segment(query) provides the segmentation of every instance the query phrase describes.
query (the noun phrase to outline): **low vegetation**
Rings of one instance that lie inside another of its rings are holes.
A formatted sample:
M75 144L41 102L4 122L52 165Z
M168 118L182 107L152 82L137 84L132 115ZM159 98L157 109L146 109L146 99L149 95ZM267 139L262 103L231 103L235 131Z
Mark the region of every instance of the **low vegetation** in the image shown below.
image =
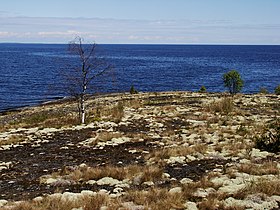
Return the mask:
M223 75L224 86L229 89L230 94L235 94L241 91L242 87L244 86L244 82L241 77L238 71L234 70L231 70Z
M275 89L275 93L276 95L280 95L280 85L278 85Z
M263 150L276 153L279 152L280 152L280 121L279 119L271 123L266 127L264 129L261 135L257 136L255 140L255 147L261 150Z
M232 112L233 112L234 108L233 99L230 97L225 97L221 99L220 99L209 104L207 108L208 108L209 111L217 113L216 112L223 114L228 115Z
M0 200L0 209L24 210L31 209L45 210L49 209L66 210L115 209L222 209L226 210L257 209L267 209L264 205L268 203L276 209L278 204L275 199L279 197L279 152L276 148L279 141L279 95L247 95L239 94L231 97L227 94L179 92L157 93L119 94L92 98L87 101L87 115L86 126L72 120L78 117L72 114L76 107L75 103L45 105L1 116L0 123L11 126L3 129L0 133L0 160L1 182L0 194L6 201Z

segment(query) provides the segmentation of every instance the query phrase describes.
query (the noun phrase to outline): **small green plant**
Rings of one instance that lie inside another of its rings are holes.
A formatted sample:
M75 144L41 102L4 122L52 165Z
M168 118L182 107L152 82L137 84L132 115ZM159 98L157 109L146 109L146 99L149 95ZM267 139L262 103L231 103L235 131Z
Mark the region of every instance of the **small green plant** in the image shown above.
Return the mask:
M276 95L280 95L280 85L278 85L275 89L275 93Z
M273 152L275 153L280 152L280 120L276 120L276 121L272 123L264 129L263 133L259 136L255 138L255 147L261 150L264 150L269 152Z
M224 86L227 87L230 93L231 94L235 94L241 91L242 88L244 84L244 82L241 78L240 74L235 70L231 70L223 75Z
M269 92L268 91L265 87L261 87L259 91L260 94L268 94Z
M130 94L137 94L139 92L134 88L133 84L130 89Z
M197 92L202 93L206 93L207 91L206 87L205 86L201 86L200 90Z

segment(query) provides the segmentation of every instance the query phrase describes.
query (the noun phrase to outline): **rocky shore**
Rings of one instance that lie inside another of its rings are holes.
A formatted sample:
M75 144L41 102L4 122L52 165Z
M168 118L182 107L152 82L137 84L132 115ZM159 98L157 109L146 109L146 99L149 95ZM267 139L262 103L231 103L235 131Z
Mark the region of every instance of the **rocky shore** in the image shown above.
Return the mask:
M109 95L89 99L87 103L87 125L78 125L75 103L69 100L62 103L51 103L4 114L0 116L0 209L43 209L81 210L96 209L126 209L130 210L151 209L273 209L280 209L280 153L260 149L256 145L256 139L264 133L268 125L280 119L280 96L264 94L245 95L239 94L232 97L222 93L164 92L160 93L121 94Z

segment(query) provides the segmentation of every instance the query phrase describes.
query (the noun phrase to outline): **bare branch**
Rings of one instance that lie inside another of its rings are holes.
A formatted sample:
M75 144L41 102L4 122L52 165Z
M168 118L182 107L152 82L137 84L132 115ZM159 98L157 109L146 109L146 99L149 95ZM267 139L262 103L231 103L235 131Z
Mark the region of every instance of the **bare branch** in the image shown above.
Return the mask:
M105 60L100 57L96 56L97 46L95 43L91 44L84 44L82 37L77 37L69 43L68 50L70 54L74 55L74 57L80 61L74 65L70 65L67 67L67 71L64 77L67 81L68 85L67 88L67 92L77 100L79 109L79 115L82 117L81 122L84 123L85 121L85 104L86 96L88 90L88 86L90 86L91 82L98 77L102 76L106 72L113 70L112 65L109 65Z

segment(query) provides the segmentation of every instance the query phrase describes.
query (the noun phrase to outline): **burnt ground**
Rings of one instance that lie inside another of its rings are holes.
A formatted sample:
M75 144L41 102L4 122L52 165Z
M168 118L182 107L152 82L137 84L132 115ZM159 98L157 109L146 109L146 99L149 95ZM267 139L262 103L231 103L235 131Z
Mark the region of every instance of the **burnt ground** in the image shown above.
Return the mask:
M13 161L13 166L9 169L1 171L0 182L0 199L19 200L31 198L47 193L51 193L62 189L57 189L57 188L39 184L39 178L43 175L58 171L65 166L75 166L85 162L88 166L111 165L119 165L119 166L131 164L136 162L139 164L144 161L143 158L136 154L129 153L128 150L133 149L139 149L144 148L149 151L153 147L145 142L129 142L116 146L108 146L101 150L90 147L78 147L74 144L84 140L90 137L92 130L85 130L81 131L68 131L57 133L53 136L47 139L49 143L43 143L38 147L34 147L29 143L20 147L12 148L11 150L1 151L0 156L0 161L6 162ZM66 187L71 191L77 191L85 189L92 189L92 186L71 186ZM67 145L68 149L61 149L61 147L65 147ZM73 146L69 146L69 142L73 144Z
M68 131L58 132L51 136L47 136L41 137L41 140L48 140L48 142L42 143L38 146L34 147L33 143L26 143L19 147L15 147L8 150L1 151L0 156L0 161L5 162L13 162L12 167L1 171L0 182L0 199L13 200L20 200L31 199L35 197L56 192L64 191L79 192L82 190L97 190L103 188L110 190L110 187L102 186L90 185L83 183L64 186L54 186L40 184L40 177L44 175L59 171L65 166L75 166L84 163L90 166L100 166L105 165L124 166L136 163L140 165L145 162L143 153L139 152L133 154L128 151L135 149L138 151L153 151L157 146L149 141L133 142L128 142L115 146L107 146L102 149L98 149L91 147L81 146L77 146L79 142L86 140L92 135L93 129L84 129L77 131ZM207 160L190 163L187 165L181 165L167 166L164 170L174 178L189 177L197 180L206 173L204 172L215 169L217 164L222 164L218 161L210 161ZM63 148L67 145L68 149Z

